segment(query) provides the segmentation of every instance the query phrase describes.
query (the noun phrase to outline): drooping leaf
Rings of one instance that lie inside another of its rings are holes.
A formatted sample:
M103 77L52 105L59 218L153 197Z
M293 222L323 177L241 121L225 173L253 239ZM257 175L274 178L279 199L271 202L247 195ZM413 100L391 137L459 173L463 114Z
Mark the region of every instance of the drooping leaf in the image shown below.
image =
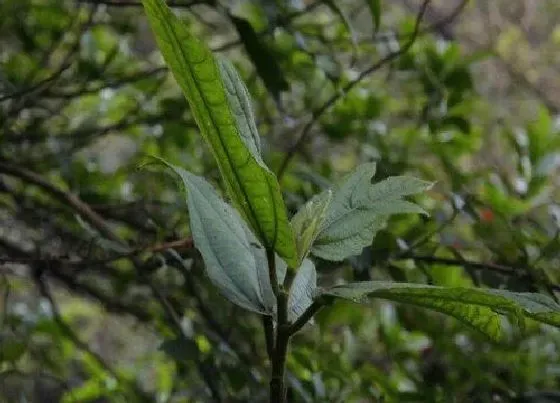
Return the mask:
M295 275L290 291L288 302L288 318L291 322L295 320L313 303L314 292L316 288L317 278L315 267L312 261L308 259L305 259Z
M394 214L407 213L426 213L418 206L401 198L420 192L428 188L432 184L415 178L405 177L391 177L372 185L371 180L375 172L375 163L367 163L358 167L355 172L348 176L341 186L334 190L334 195L321 229L313 245L312 252L316 256L329 260L340 261L347 257L359 254L364 247L370 244L376 232L381 229L387 216Z
M303 206L299 210L294 216L291 221L292 228L296 238L296 243L298 251L298 260L301 262L307 255L321 228L322 223L326 217L326 213L332 199L332 192L330 189L317 195L310 200Z
M236 210L222 199L211 185L202 178L192 174L180 168L160 160L164 164L172 169L179 177L184 185L189 212L191 231L195 247L200 251L205 264L205 268L209 278L222 294L232 302L248 310L271 315L274 313L274 297L268 274L268 268L266 264L266 256L262 262L261 252L264 248L248 228Z
M366 0L366 3L370 11L372 18L373 27L375 32L379 30L381 19L381 0Z
M368 298L381 298L428 308L452 316L464 323L481 332L493 340L498 341L503 339L500 315L506 315L522 324L523 316L532 318L538 321L560 327L560 306L550 298L540 294L510 292L503 290L472 288L440 287L418 284L375 281L368 281L336 286L323 292L324 295L350 300L355 302L364 303Z
M247 53L253 64L259 76L274 99L278 101L281 92L289 90L289 85L274 55L270 50L270 48L263 43L261 38L247 20L231 15L230 17L235 27Z
M185 94L194 117L217 162L227 190L230 196L266 248L272 248L292 266L297 264L297 256L295 243L276 176L267 168L258 152L258 144L255 140L254 123L245 121L251 117L247 112L246 107L249 103L244 85L226 64L218 62L207 46L192 35L187 28L172 12L162 0L142 0L159 47L176 80ZM251 133L242 133L249 129Z

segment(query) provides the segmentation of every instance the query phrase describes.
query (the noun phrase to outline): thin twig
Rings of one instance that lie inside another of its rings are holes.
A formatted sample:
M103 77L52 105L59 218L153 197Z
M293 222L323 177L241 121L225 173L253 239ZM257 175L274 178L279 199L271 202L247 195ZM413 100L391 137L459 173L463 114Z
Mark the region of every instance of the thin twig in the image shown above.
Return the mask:
M111 227L87 204L75 195L65 191L54 185L39 175L31 171L21 167L0 161L0 173L16 177L41 188L63 203L68 205L90 223L97 230L108 239L122 244L122 240L116 235Z

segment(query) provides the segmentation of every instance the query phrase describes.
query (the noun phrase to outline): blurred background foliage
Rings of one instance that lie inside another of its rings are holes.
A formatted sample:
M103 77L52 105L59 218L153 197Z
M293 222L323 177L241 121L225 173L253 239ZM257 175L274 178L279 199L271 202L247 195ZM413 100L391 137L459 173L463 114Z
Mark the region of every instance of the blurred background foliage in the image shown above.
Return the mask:
M183 96L163 65L140 5L135 0L2 0L0 4L0 401L14 402L147 402L266 401L268 366L259 318L232 306L209 286L191 241L184 201L168 178L138 168L148 154L156 155L217 181L217 166L202 142ZM395 217L362 254L339 264L318 262L320 285L350 280L387 279L443 285L493 287L555 295L559 292L559 181L560 2L552 0L487 1L399 0L255 0L251 1L173 0L167 1L216 52L234 61L251 91L268 164L279 174L290 212L363 161L377 161L377 179L408 173L438 184L419 201L432 215ZM528 322L523 331L511 326L508 344L495 345L449 318L415 308L380 301L364 308L341 302L326 309L295 338L288 363L289 400L296 402L560 402L560 335L558 330Z

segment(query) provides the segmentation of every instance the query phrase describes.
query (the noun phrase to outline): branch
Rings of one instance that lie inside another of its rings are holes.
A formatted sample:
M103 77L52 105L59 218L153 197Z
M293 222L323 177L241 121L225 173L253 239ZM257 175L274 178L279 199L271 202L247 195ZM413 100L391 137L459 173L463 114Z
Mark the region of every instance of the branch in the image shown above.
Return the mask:
M342 98L365 78L391 61L405 54L413 45L420 31L420 24L429 4L431 0L424 0L421 8L417 16L413 32L409 40L397 51L391 53L360 73L358 77L350 82L343 88L332 96L322 105L312 112L311 120L305 125L300 136L295 143L291 146L282 162L277 174L278 178L282 177L289 163L303 143L306 141L313 127L317 122L321 116Z
M66 257L38 257L28 256L6 257L0 257L0 264L15 263L25 264L38 263L43 263L51 265L58 265L73 268L81 268L89 266L98 266L108 264L118 260L132 257L147 252L156 253L165 251L170 249L181 250L191 250L193 246L192 236L187 238L136 248L128 252L117 254L106 259L73 260ZM0 239L0 246L4 246L2 244L3 240Z
M68 205L77 212L104 236L108 239L123 244L122 240L116 235L111 227L86 203L76 196L63 190L49 182L41 176L24 168L4 162L0 161L0 173L15 177L39 187L64 204Z
M458 18L461 13L462 13L469 2L469 0L462 0L449 14L442 16L437 10L433 10L425 16L425 21L431 24L420 30L420 34L431 32L436 32L445 40L454 40L454 35L452 31L452 27L448 27L448 25ZM408 1L405 1L404 7L410 10L415 6Z
M27 88L17 91L11 93L4 96L0 97L0 103L11 99L18 98L37 92L39 92L45 87L49 84L57 80L64 72L70 68L72 64L71 62L66 62L68 63L63 64L59 69L50 76Z
M143 310L137 305L128 305L103 293L102 291L88 284L78 282L74 277L64 271L55 269L56 265L49 261L33 259L30 254L17 245L5 239L0 238L0 248L4 249L17 257L8 259L15 262L40 264L48 274L52 275L54 279L60 282L70 290L94 299L102 305L105 310L115 313L131 315L141 322L149 322L153 320L153 315L148 312Z
M321 298L316 298L313 302L295 322L290 327L289 334L292 335L298 332L306 324L312 319L314 315L320 311L327 303Z
M457 18L464 10L469 1L470 0L462 0L459 4L452 12L420 31L423 32L431 32L435 31L438 32L448 40L453 39L453 35L451 33L445 32L445 28Z
M167 67L157 67L149 70L138 72L125 77L110 79L94 87L84 88L79 88L81 89L66 92L62 91L58 92L53 89L44 92L43 97L51 99L68 99L98 92L104 89L116 89L125 85L151 78L167 71Z

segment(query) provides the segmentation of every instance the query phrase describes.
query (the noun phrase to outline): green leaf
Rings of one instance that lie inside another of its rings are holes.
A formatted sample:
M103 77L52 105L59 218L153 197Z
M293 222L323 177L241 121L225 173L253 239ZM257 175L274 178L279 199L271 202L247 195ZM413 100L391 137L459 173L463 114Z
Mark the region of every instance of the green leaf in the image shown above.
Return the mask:
M296 243L298 251L298 260L301 262L307 255L312 245L319 233L322 224L326 217L326 213L332 199L332 190L329 189L315 196L304 205L294 216L291 221L292 228L296 238Z
M312 304L317 281L317 277L315 267L312 261L308 259L305 259L295 275L290 291L288 302L288 317L289 321L294 321Z
M359 254L363 248L371 243L375 234L384 224L386 217L393 214L408 213L426 213L418 206L400 198L423 191L432 185L428 182L408 177L391 177L373 185L371 180L375 172L375 163L367 163L358 167L354 173L350 174L339 188L334 190L334 195L323 224L312 249L313 254L324 259L338 261L342 260L347 257Z
M369 281L336 286L323 292L324 295L340 298L362 303L367 301L367 297L381 298L428 308L454 317L462 322L483 333L495 342L503 339L500 315L506 315L522 324L523 316L532 318L538 321L560 327L560 306L550 298L540 294L507 292L503 290L472 288L440 287L418 284L375 281Z
M379 30L381 19L381 0L366 0L367 5L370 11L370 13L372 17L372 21L375 33Z
M235 27L248 55L256 69L257 73L264 83L266 88L275 99L278 100L280 93L289 89L289 85L269 46L263 43L260 36L255 31L253 27L247 20L231 15L230 17Z
M193 241L203 258L208 276L221 293L232 302L246 309L265 314L273 314L275 300L269 278L264 248L257 240L233 207L224 202L212 186L202 178L192 174L180 168L158 159L164 164L172 169L181 179L186 191Z
M189 103L193 115L217 162L227 190L231 198L257 235L267 248L273 248L291 266L297 265L297 257L295 241L288 219L277 178L265 165L260 155L254 123L246 121L252 118L246 89L236 74L232 74L233 69L226 63L217 61L207 46L194 37L187 28L171 11L162 0L142 0L159 47L176 80L182 89Z
M219 59L218 61L220 68L221 74L225 87L230 107L236 119L239 132L246 146L253 156L261 156L261 150L260 137L255 122L255 120L248 90L243 82L234 66L228 61L224 59Z

